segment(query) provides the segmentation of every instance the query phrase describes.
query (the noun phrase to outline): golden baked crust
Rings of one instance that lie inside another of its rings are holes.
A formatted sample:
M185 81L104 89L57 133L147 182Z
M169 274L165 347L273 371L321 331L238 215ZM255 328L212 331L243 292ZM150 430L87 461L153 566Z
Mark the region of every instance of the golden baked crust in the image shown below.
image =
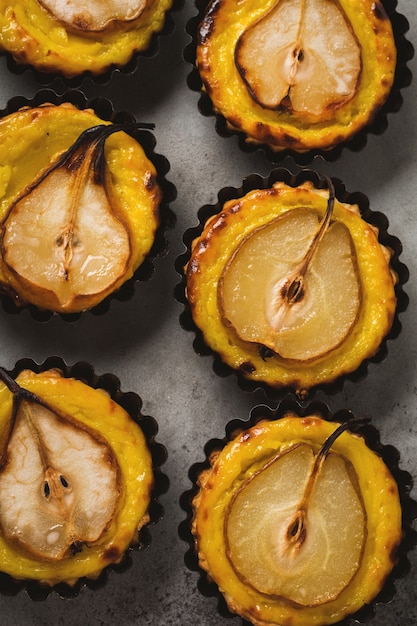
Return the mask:
M88 72L94 75L102 74L113 66L121 67L127 64L135 53L145 51L149 46L151 37L162 30L167 12L172 6L174 0L148 0L146 9L134 20L112 22L102 31L92 32L79 30L74 31L58 20L36 0L14 0L10 2L0 0L0 49L10 53L18 63L28 64L43 72L60 74L69 78Z
M267 108L258 103L253 96L236 64L236 47L243 33L277 5L277 0L266 0L261 3L251 0L240 4L230 0L213 0L209 5L198 29L196 63L205 90L212 101L215 112L224 117L229 128L244 132L247 142L268 145L273 151L292 150L298 152L321 149L328 150L348 140L371 123L390 93L394 79L397 55L391 23L380 1L366 0L341 0L335 3L344 13L360 48L360 73L355 95L333 109L328 117L307 120L287 107Z
M227 540L225 534L225 518L232 499L241 486L273 457L289 450L300 442L307 443L318 449L338 425L321 419L320 415L313 413L301 418L289 411L280 419L269 421L264 420L233 436L222 449L212 453L209 468L201 472L193 505L192 531L200 566L218 586L230 609L257 626L268 626L274 624L290 624L294 626L304 626L330 624L350 615L375 598L383 586L386 578L395 564L401 539L401 507L396 482L381 458L368 448L361 436L345 432L334 442L332 449L351 463L356 474L366 513L367 534L361 567L351 582L336 600L314 607L297 606L280 598L263 595L246 583L236 572L227 554Z
M33 303L40 308L67 313L90 309L116 290L131 277L147 256L153 244L160 221L159 209L162 193L157 181L157 171L140 144L125 132L118 132L106 139L105 156L113 198L117 205L118 214L129 232L130 256L124 272L105 292L91 298L82 296L67 306L61 307L54 296L45 299L45 293L36 295L30 286L19 280L4 260L0 260L0 282L3 291L17 298L19 304ZM2 166L0 170L0 224L4 223L11 205L28 186L74 143L83 131L94 126L108 123L99 118L92 109L81 110L69 103L59 105L47 104L36 107L26 107L0 120L1 156Z
M321 357L307 361L286 359L275 353L264 353L257 344L240 340L233 327L223 319L219 299L219 288L224 270L240 243L252 232L289 211L302 207L309 208L323 216L326 210L328 191L316 189L311 182L306 182L294 188L282 182L277 182L269 189L256 189L235 200L229 200L221 207L221 211L207 220L201 235L194 239L190 256L185 269L186 277L186 295L195 325L199 328L207 345L220 356L221 360L249 380L276 388L293 387L302 396L313 387L334 382L339 377L357 370L362 362L375 354L391 327L397 304L395 292L396 277L390 268L390 251L379 243L377 229L362 218L357 205L350 205L336 200L332 219L345 225L350 232L355 252L362 293L360 312L353 328L342 344ZM275 251L279 257L279 248Z

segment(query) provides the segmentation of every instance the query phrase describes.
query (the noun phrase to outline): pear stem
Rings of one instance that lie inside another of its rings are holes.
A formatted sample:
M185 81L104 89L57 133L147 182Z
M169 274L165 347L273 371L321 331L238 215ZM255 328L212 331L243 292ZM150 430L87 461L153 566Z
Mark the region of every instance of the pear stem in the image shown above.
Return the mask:
M64 231L60 236L58 242L63 249L63 274L64 280L69 280L70 269L73 257L74 248L77 244L75 237L75 225L78 208L80 204L80 200L93 163L94 155L97 149L98 141L96 141L92 144L88 145L81 157L79 167L75 170L73 175L74 179L73 187L74 191L71 195L71 204L69 211L68 221Z
M296 39L295 44L293 51L293 57L289 74L289 83L287 95L289 96L292 87L293 87L295 80L299 63L303 60L303 50L302 46L301 37L304 20L305 13L306 9L306 0L302 0L301 3L300 14L300 18L298 26Z
M14 202L9 211L26 197L53 172L61 168L65 169L68 175L72 176L74 193L72 195L67 222L55 242L63 254L61 273L64 281L68 281L75 247L79 244L75 230L77 210L79 205L79 201L88 179L88 174L92 171L91 180L97 185L104 186L104 172L105 168L104 153L105 140L112 134L124 131L131 131L141 129L153 130L154 124L127 122L115 124L99 124L88 128L83 131L69 148L59 155L55 161L47 167L36 180L29 185L25 190ZM4 221L1 226L4 233Z
M287 280L287 284L285 298L286 302L290 305L298 301L302 296L304 292L304 281L305 275L314 256L329 226L334 207L335 197L335 191L331 179L326 177L329 191L329 197L325 214L316 232L304 257L298 268L293 273L293 277Z
M74 192L72 196L68 222L63 233L62 233L56 243L64 250L63 265L63 279L68 281L73 256L74 248L77 244L75 233L75 224L77 212L85 185L89 177L89 173L93 170L92 180L99 185L103 185L104 157L104 147L106 139L113 133L145 127L152 129L154 125L148 124L129 123L125 124L98 125L86 129L69 148L48 171L48 173L60 167L65 167L74 177Z
M29 391L19 386L17 382L2 368L0 368L0 379L6 386L13 395L13 405L12 414L8 429L1 441L0 460L0 469L7 457L7 447L15 425L18 409L21 402L25 398L32 401L38 401L37 397Z
M7 447L17 419L21 418L25 419L36 446L44 473L44 479L42 490L44 497L48 500L51 495L55 498L55 504L60 511L61 517L65 517L68 513L63 500L63 492L70 488L68 481L61 473L52 466L48 452L48 448L36 423L36 419L33 414L31 407L32 404L44 405L36 395L22 387L2 368L0 368L0 380L3 381L13 395L13 414L10 422L10 426L5 439L2 443L3 448L0 452L0 467L1 467L7 455Z
M273 311L270 322L272 327L277 331L282 327L291 306L303 300L306 288L305 283L306 274L311 263L329 226L334 208L335 198L335 191L331 178L325 177L329 191L326 211L315 232L307 250L303 258L295 270L285 277L275 286L273 295L274 299L273 307Z
M359 424L370 422L369 418L359 418L340 424L325 441L315 456L303 495L295 513L289 524L287 531L288 547L290 546L299 550L306 539L307 529L306 525L309 501L318 477L332 446L338 437L352 425L352 423Z

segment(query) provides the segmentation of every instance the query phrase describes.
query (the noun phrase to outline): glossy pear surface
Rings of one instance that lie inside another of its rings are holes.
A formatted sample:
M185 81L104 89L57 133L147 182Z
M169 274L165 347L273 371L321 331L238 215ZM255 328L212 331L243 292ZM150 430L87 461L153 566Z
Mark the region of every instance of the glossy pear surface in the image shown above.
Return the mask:
M338 2L331 0L280 0L267 14L244 32L237 44L236 60L239 70L256 100L264 107L274 109L281 105L299 114L326 119L333 110L353 97L357 87L361 66L361 50L350 25Z
M307 501L303 501L314 464L314 452L310 446L303 444L294 447L257 472L248 482L244 483L231 503L226 526L229 559L239 576L262 593L283 598L304 606L318 605L335 599L348 585L360 566L366 533L366 518L353 471L339 455L330 454L314 478L314 485ZM302 503L303 522L296 521L301 502Z
M97 541L113 517L120 493L118 482L119 469L111 450L98 435L87 431L68 419L64 419L44 406L24 401L20 405L12 435L8 443L7 464L0 474L0 491L2 502L8 501L8 506L0 508L0 525L5 536L19 544L32 555L47 559L62 559L76 547Z
M104 188L88 179L79 183L72 174L62 167L53 171L12 207L5 224L5 234L3 239L4 259L17 275L32 286L33 291L44 290L55 295L59 308L70 308L75 299L97 294L106 290L122 276L126 269L130 255L129 233L125 225L114 212Z
M54 17L73 28L88 31L99 31L104 29L111 22L115 20L128 21L137 18L144 10L149 2L146 0L136 0L132 2L128 0L108 0L104 2L99 0L90 0L87 4L81 0L39 0L40 4L44 6Z
M322 356L340 345L349 333L357 318L361 301L361 287L357 271L354 248L347 228L341 223L332 223L321 240L301 282L297 283L297 270L308 252L319 224L318 216L313 211L301 208L290 211L262 228L257 229L242 242L225 268L220 289L220 299L225 320L232 325L242 340L263 344L286 359L308 360ZM287 292L292 289L299 291L293 295Z

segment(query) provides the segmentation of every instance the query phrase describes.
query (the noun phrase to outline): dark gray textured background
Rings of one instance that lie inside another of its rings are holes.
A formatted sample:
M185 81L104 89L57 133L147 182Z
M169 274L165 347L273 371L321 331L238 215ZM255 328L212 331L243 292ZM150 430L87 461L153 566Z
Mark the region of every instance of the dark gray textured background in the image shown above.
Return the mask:
M143 553L133 553L133 566L123 574L111 573L106 585L97 591L84 588L76 599L66 600L52 593L46 601L32 602L24 591L13 597L0 596L0 621L3 626L89 625L210 626L241 623L239 619L227 620L218 615L215 600L202 597L197 590L197 575L184 567L185 543L179 539L177 529L184 516L178 504L180 494L191 486L186 474L190 465L203 459L203 446L207 439L224 436L224 425L232 418L246 419L250 408L263 399L263 395L247 395L239 389L234 378L219 378L213 372L211 358L198 357L193 351L191 334L182 330L178 322L182 307L174 301L173 290L178 280L173 261L182 251L182 232L197 223L196 212L201 205L215 202L218 190L225 186L239 187L243 178L254 172L266 175L272 168L261 153L241 154L235 139L224 139L215 134L213 118L204 118L197 110L198 95L188 89L185 81L190 68L182 59L182 51L188 40L184 26L195 10L189 0L183 10L175 14L176 28L174 34L161 40L159 54L154 58L141 60L134 75L115 74L107 86L97 86L87 80L80 86L89 98L100 94L111 99L116 110L132 111L138 120L156 123L157 152L166 155L172 167L167 177L177 186L178 196L172 207L177 215L177 226L169 232L170 254L157 264L156 274L147 285L139 285L131 302L113 302L104 318L85 314L80 321L70 325L55 317L45 324L36 323L26 312L12 317L0 309L0 365L10 369L22 356L42 361L50 355L61 355L70 365L82 359L90 362L98 374L112 372L120 378L123 391L136 391L143 399L143 412L154 416L159 424L158 440L168 448L169 458L163 469L169 475L171 487L161 500L166 512L163 521L151 529L152 545ZM348 191L361 191L369 197L371 209L384 212L390 220L390 233L400 238L403 244L401 259L410 269L410 280L404 288L411 300L408 309L400 317L404 329L398 339L388 343L388 356L383 363L370 365L367 378L356 384L347 383L341 393L328 398L322 393L317 398L327 401L331 409L349 408L357 413L372 416L384 442L394 445L401 451L401 467L417 478L417 332L415 320L417 316L417 137L417 76L411 86L403 90L404 102L399 113L389 115L389 129L381 136L370 136L367 145L359 154L345 150L335 163L314 162L314 168L343 180ZM417 624L417 566L415 550L411 557L413 567L407 578L397 581L397 593L392 603L379 606L373 626L413 626ZM19 94L31 98L40 87L31 73L12 75L0 58L0 105L3 109L10 98ZM411 22L407 38L417 46L417 6L415 0L399 0L398 9ZM408 65L416 76L416 57ZM64 87L59 81L52 86L61 93ZM291 160L283 164L295 170Z

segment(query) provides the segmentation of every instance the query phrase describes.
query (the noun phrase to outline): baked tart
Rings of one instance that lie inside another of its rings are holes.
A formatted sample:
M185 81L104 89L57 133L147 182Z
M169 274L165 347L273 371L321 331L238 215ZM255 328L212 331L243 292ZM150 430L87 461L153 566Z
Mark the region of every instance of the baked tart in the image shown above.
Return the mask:
M218 129L221 134L238 133L242 145L265 146L271 158L283 156L288 152L302 155L319 152L329 155L329 151L358 137L358 145L363 144L362 131L368 131L380 112L399 108L391 101L401 85L408 85L410 77L408 70L403 76L399 70L413 54L413 49L402 37L408 25L398 18L389 2L368 0L250 0L240 3L229 0L201 0L196 3L200 13L188 23L187 31L193 36L193 43L186 48L185 58L195 65L195 70L190 76L189 84L193 89L202 91L201 107L202 113L214 113L218 121Z
M341 382L345 375L363 373L364 362L376 356L393 327L396 313L407 302L398 302L402 282L408 278L407 271L394 260L394 248L398 242L395 238L381 242L384 226L373 223L375 216L367 210L366 199L359 194L351 196L335 181L315 178L312 172L305 171L293 179L288 171L277 169L268 180L253 176L239 190L227 188L220 193L218 204L201 208L199 228L188 230L184 237L189 250L178 259L177 269L183 272L184 279L178 290L178 297L186 306L181 320L184 328L197 329L197 351L213 352L229 370L238 372L239 378L270 390L292 389L303 398L314 388Z
M71 80L88 75L94 78L107 80L111 71L116 68L129 68L137 54L148 54L155 51L156 37L164 31L169 32L173 26L168 19L171 10L178 4L178 0L136 0L132 3L126 1L92 2L86 3L79 0L16 0L9 2L1 0L0 5L0 50L11 58L15 69L33 67L41 78L60 76Z
M339 623L348 616L358 622L369 622L377 602L390 601L394 592L393 579L407 574L409 563L405 553L417 536L411 527L414 507L409 495L412 483L411 475L398 469L398 456L390 454L392 446L381 446L376 429L357 420L349 411L340 411L334 415L320 402L302 409L296 402L287 400L275 410L262 406L254 408L249 422L235 420L227 425L225 439L212 439L205 446L206 460L191 467L189 474L194 487L182 495L181 504L189 516L180 526L180 536L191 545L185 563L200 572L199 588L204 594L220 596L219 609L222 615L237 614L255 626L290 624L294 626L325 625Z
M125 116L120 116L121 122L104 119L90 106L80 107L74 101L57 99L58 105L49 101L50 92L39 96L40 103L22 106L0 119L0 157L2 165L0 173L0 290L18 307L30 305L40 310L70 315L94 308L114 294L143 270L145 276L147 261L161 253L160 231L166 227L169 210L164 205L164 195L168 188L162 179L167 166L153 155L154 138L146 127ZM107 101L100 101L101 108ZM147 270L153 270L151 262ZM164 169L158 171L159 163Z
M167 480L158 467L166 460L166 449L155 441L157 426L153 418L142 416L140 396L121 393L119 379L109 374L98 377L87 363L78 363L69 369L59 358L51 358L41 367L28 360L19 361L13 372L0 371L0 499L9 504L0 511L0 569L2 573L2 591L8 593L18 583L32 590L34 599L41 599L54 588L64 595L74 595L87 580L105 582L107 567L126 567L130 548L144 547L150 542L146 526L160 519L163 511L156 498L167 489Z

